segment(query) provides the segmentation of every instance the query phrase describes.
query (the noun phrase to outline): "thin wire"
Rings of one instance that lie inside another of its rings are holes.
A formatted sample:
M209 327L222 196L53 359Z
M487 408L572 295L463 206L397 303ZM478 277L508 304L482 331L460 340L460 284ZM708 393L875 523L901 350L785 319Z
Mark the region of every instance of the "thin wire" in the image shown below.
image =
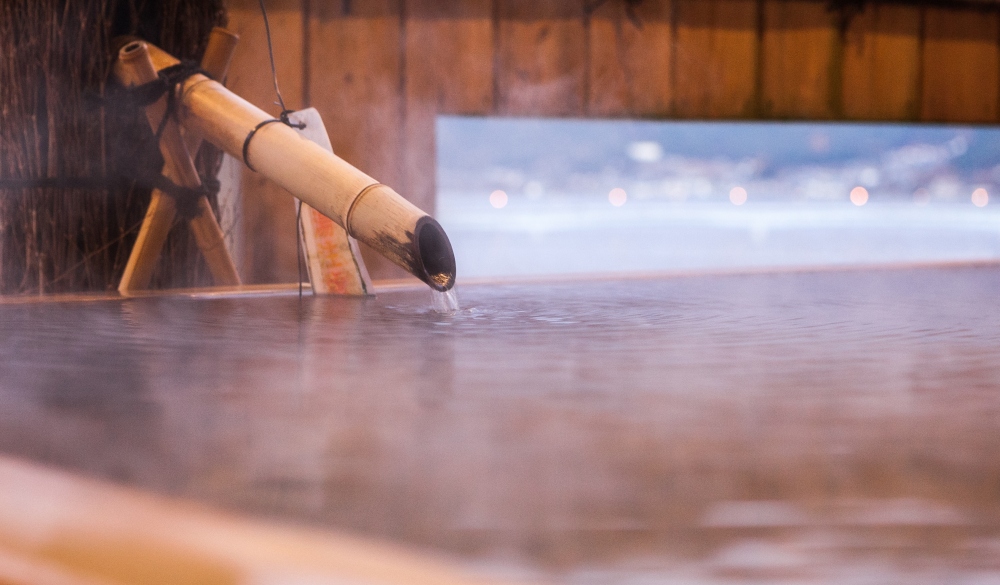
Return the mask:
M144 220L140 220L127 229L118 237L98 249L87 254L78 262L65 270L59 275L51 280L48 284L52 285L62 280L68 276L79 267L89 262L89 261L115 244L121 242L134 231L140 228Z
M302 205L302 201L298 200L297 205L296 228L296 241L297 259L298 281L299 286L298 288L299 300L301 301L303 293L302 257L301 221Z
M262 12L265 28L270 64L272 71L274 86L278 100L278 106L279 104L283 113L288 111L283 100L279 87L274 57L270 28L264 0L259 0L259 4Z
M260 7L265 27L269 58L272 74L274 87L281 110L280 119L285 124L301 129L305 127L305 123L293 124L288 120L289 111L286 107L280 92L269 23L264 0L259 0ZM303 291L301 223L302 203L300 199L297 204L296 223L296 246L297 256L298 290L299 300L302 301ZM244 161L246 162L247 145L254 132L250 132L244 145Z

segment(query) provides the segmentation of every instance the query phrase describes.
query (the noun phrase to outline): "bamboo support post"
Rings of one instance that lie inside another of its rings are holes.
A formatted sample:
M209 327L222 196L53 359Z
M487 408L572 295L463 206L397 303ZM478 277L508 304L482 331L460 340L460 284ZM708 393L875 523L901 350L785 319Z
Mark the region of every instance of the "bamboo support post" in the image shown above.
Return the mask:
M285 124L275 123L258 126L272 117L206 76L194 74L184 82L180 93L178 117L186 130L195 132L234 157L243 158L251 167L341 226L352 236L367 244L435 289L443 291L451 288L455 280L455 261L450 242L440 224L392 190L323 148L300 136ZM161 69L177 63L177 59L149 44L148 51L156 68Z
M224 84L240 36L221 27L214 27L210 33L208 42L200 64L201 68L212 78Z
M174 199L157 189L154 189L138 235L129 257L118 288L119 292L123 294L148 288L153 272L176 216L177 211Z
M177 207L172 197L154 188L151 202L119 286L119 292L125 293L147 288L164 243L176 217ZM223 234L206 197L198 197L196 214L189 220L189 226L196 243L204 256L216 285L239 286L240 280L234 264L225 246ZM181 187L198 188L201 182L188 148L198 149L201 139L195 135L184 138L175 120L169 119L163 123L160 141L160 149L165 161L163 175ZM126 86L133 86L156 80L157 74L143 43L130 43L120 51L115 72ZM217 45L205 54L211 57L210 66L224 73L231 56L233 36L214 31L209 43ZM147 118L153 128L159 128L164 116L168 115L166 96L146 108ZM230 54L229 59L223 53L228 50Z

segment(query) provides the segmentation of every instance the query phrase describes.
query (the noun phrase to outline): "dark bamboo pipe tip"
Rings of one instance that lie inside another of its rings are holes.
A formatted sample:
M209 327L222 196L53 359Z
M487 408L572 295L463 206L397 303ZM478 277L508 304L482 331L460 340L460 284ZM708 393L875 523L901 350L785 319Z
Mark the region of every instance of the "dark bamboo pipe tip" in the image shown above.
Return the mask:
M424 216L417 221L414 236L414 242L416 249L415 256L418 264L412 272L419 278L434 289L443 292L451 289L455 285L456 271L456 264L453 249L445 232L438 222L430 216Z

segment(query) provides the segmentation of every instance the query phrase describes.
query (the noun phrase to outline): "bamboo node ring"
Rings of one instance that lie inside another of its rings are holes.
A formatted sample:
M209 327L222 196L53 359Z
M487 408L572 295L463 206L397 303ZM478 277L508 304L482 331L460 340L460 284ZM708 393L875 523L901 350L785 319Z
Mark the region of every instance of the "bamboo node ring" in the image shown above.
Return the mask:
M345 217L344 226L345 231L347 232L349 236L354 237L354 236L351 232L351 217L356 206L363 196L372 190L384 185L380 183L374 183L369 185L363 189L356 195L351 204Z

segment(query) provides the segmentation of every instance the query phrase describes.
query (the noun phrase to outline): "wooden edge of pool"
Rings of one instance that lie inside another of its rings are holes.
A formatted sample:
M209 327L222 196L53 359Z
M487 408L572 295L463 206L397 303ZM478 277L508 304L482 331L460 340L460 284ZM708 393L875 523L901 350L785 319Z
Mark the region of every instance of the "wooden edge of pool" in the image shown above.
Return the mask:
M1000 268L1000 259L982 260L934 261L828 265L796 265L652 271L592 272L580 273L459 278L456 287L479 286L579 283L587 282L653 280L684 278L809 273L822 273L934 269ZM243 298L298 295L300 288L297 283L267 284L150 290L123 295L117 292L44 294L40 295L0 295L0 306L7 305L60 302L100 302L163 297L202 299ZM428 290L427 285L414 278L374 281L374 294ZM302 283L302 293L312 295L310 283Z
M0 455L0 583L87 585L137 583L238 584L299 583L449 585L484 584L488 581L468 575L444 559L411 551L396 545L336 532L254 520L191 503L108 483Z

